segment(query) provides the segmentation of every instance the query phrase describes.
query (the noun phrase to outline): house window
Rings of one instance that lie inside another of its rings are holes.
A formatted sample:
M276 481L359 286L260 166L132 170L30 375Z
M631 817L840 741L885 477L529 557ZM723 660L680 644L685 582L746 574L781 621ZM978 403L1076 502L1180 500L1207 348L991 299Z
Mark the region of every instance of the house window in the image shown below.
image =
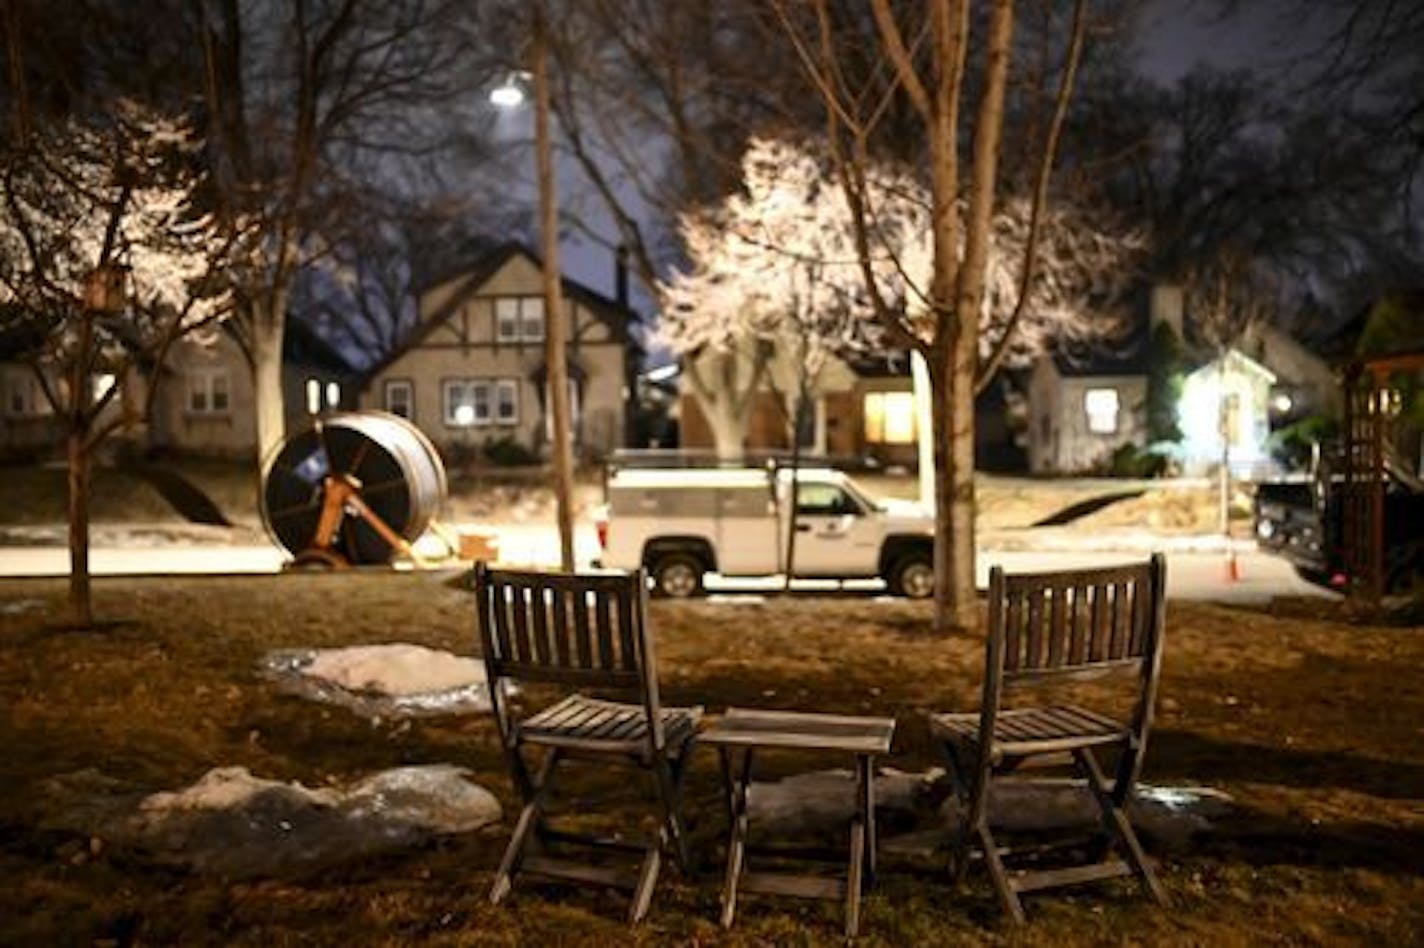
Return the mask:
M500 379L495 384L495 423L507 425L517 424L519 418L518 395L518 384L516 380L510 379Z
M580 422L581 400L578 384L571 379L567 385L569 410L568 414L570 431L576 435L578 431ZM553 419L551 411L545 411L545 433L548 440L553 441ZM548 400L548 391L546 387L546 406L552 404Z
M498 342L534 342L544 340L544 300L539 297L506 297L495 300L496 324L496 334Z
M409 419L413 417L413 393L410 381L402 379L386 381L384 387L384 407L387 412Z
M28 375L11 375L6 379L5 396L5 411L9 416L37 416L50 413L50 406L36 379Z
M228 413L230 402L228 373L223 369L191 370L188 375L188 410L196 414L223 414Z
M316 378L311 378L306 381L305 385L306 407L308 414L314 415L320 413L321 409L321 383Z
M1095 434L1113 434L1118 432L1119 398L1118 390L1111 388L1095 388L1086 390L1084 398L1084 407L1087 419L1088 430Z
M873 444L910 444L916 441L916 420L913 392L871 392L864 395L864 425L866 442Z
M445 424L450 427L488 426L492 419L493 381L485 379L446 380L444 384L444 414Z

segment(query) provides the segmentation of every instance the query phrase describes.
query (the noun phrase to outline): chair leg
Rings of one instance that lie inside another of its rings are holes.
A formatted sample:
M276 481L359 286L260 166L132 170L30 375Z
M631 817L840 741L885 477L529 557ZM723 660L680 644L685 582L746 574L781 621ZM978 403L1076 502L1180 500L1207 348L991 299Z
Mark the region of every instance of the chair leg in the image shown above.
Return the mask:
M511 892L514 876L517 872L526 847L538 827L542 825L543 811L554 768L560 755L559 750L554 749L547 754L534 781L528 785L530 793L517 821L515 829L498 868L489 896L491 904L498 904Z
M628 920L630 924L637 924L644 918L649 909L660 868L662 850L667 842L667 831L664 827L659 832L655 841L647 848L629 910Z
M1111 840L1121 844L1126 861L1140 880L1150 896L1160 905L1167 906L1169 902L1123 808L1116 801L1116 796L1108 787L1104 773L1095 756L1087 749L1079 749L1073 754L1101 811L1105 831ZM1120 797L1125 800L1129 795L1125 787Z
M1026 918L1020 897L1011 884L1000 854L999 849L985 819L974 829L983 851L983 857L994 887L1005 910L1015 924L1025 924Z
M672 852L679 869L685 874L691 872L691 858L687 840L687 835L681 816L681 796L683 765L683 758L679 757L675 765L665 758L655 761L654 768L666 834L672 845Z

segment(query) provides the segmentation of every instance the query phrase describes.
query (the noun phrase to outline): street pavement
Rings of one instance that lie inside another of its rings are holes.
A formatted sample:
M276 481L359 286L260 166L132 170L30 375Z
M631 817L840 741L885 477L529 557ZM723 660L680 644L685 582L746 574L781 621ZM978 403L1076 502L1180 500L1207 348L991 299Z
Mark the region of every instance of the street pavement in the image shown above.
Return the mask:
M1199 538L1163 538L1158 545L1168 556L1168 597L1257 605L1277 596L1329 596L1334 595L1299 579L1285 561L1239 544L1234 580L1224 552ZM91 550L91 571L96 575L269 574L280 571L288 557L273 545L222 545L191 542L171 545L103 546ZM1140 559L1155 545L1144 536L1118 549L1064 549L1060 539L1035 550L1031 531L1024 531L1011 549L983 549L978 558L979 584L986 585L989 568L997 563L1010 572L1085 568ZM498 526L500 561L511 564L549 566L558 563L556 535L548 525ZM68 550L57 546L0 547L0 576L60 576L68 574ZM724 580L709 577L708 588L715 596L745 599L781 588L780 579ZM810 594L821 592L858 592L872 596L884 592L879 580L839 581L797 580L792 588ZM581 526L576 535L576 558L583 563L591 562L600 552L593 529ZM423 552L434 555L441 545L431 537L417 545Z

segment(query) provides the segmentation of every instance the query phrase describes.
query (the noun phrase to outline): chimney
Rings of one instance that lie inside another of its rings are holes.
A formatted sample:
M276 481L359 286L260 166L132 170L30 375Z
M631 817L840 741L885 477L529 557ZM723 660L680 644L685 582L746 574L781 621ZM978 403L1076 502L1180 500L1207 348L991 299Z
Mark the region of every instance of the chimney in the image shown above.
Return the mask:
M1159 324L1164 323L1172 328L1180 342L1183 338L1183 289L1180 285L1160 283L1152 285L1149 314L1151 328L1155 330Z
M629 251L625 244L619 244L615 252L614 283L614 293L615 301L621 306L625 308L629 306L628 263Z

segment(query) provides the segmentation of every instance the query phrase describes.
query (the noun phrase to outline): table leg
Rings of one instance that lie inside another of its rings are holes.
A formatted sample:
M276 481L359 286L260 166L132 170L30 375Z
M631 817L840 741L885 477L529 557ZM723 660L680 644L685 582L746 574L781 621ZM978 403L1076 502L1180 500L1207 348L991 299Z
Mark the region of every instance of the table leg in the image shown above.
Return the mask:
M875 792L874 787L875 765L873 756L867 755L861 759L862 774L861 779L862 803L862 813L866 829L866 863L868 880L872 882L877 868L877 835L875 811Z
M859 922L860 904L865 864L865 850L866 824L858 813L852 821L848 873L846 885L846 912L845 933L847 938L852 938L857 934Z

